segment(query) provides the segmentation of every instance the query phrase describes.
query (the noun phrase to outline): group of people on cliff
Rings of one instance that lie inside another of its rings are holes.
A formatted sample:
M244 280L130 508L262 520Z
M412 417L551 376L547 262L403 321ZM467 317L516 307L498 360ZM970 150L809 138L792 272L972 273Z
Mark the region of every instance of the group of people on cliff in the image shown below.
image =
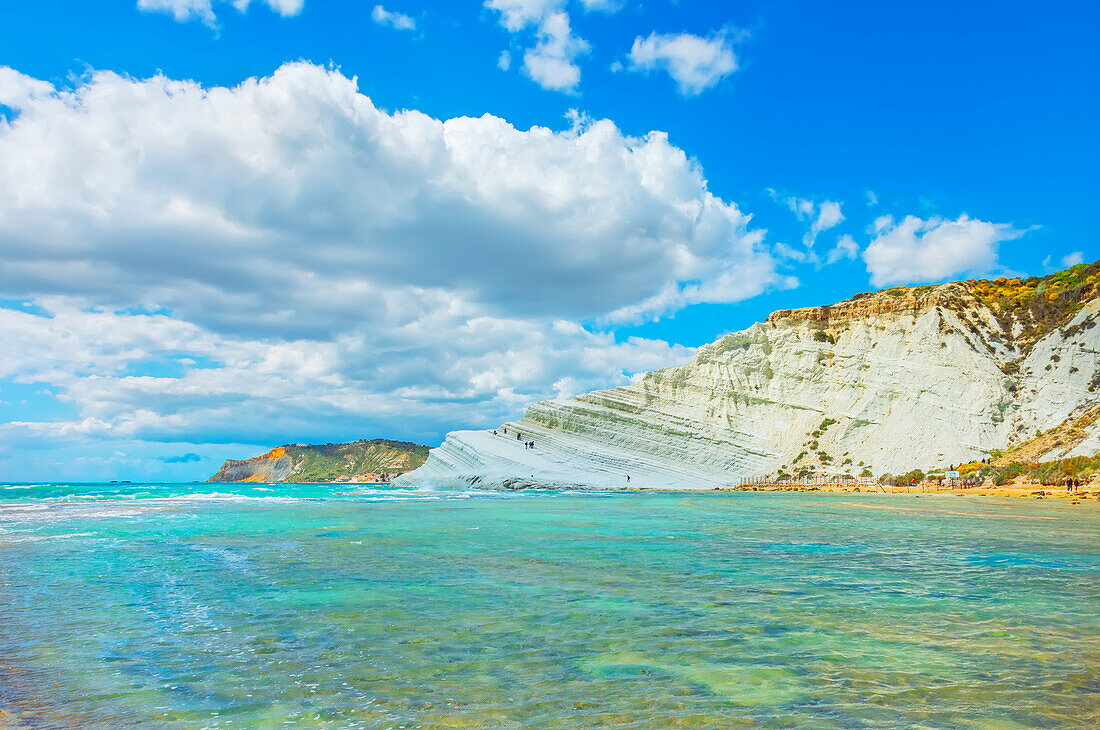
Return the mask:
M532 439L532 441L524 441L523 444L525 449L535 449L535 443ZM522 441L522 434L518 432L516 434L516 441ZM507 435L507 427L502 427L503 435ZM493 430L493 435L500 435L497 430Z

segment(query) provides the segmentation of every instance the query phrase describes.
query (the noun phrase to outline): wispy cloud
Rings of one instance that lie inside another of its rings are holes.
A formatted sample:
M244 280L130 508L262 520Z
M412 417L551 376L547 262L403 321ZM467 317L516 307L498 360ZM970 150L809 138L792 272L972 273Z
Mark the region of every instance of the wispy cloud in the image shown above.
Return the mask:
M374 5L371 15L372 20L377 24L390 27L399 30L415 30L416 26L415 19L406 14L394 11L388 11L381 5Z
M170 14L178 23L197 19L211 27L217 27L217 18L214 11L215 5L223 5L230 0L137 0L137 7L144 11ZM266 5L273 11L284 17L293 16L301 12L305 0L256 0ZM252 0L231 0L232 5L241 13L246 12Z
M1073 266L1084 263L1084 256L1082 251L1076 251L1068 254L1061 259L1061 264L1063 268L1067 268Z
M675 82L680 93L685 96L695 96L715 86L723 79L738 70L738 63L729 30L722 30L705 37L688 33L670 34L651 33L648 37L637 36L628 55L630 70L648 72L659 70L667 72Z
M185 454L172 456L161 457L160 461L167 464L181 464L202 462L202 458L198 453L190 452Z
M826 256L826 263L833 264L846 259L855 260L859 254L859 246L852 236L846 234L839 237L834 247L830 250Z
M840 201L824 200L819 203L812 199L795 196L783 196L770 187L767 191L773 200L785 206L801 221L808 222L809 226L803 237L803 243L806 248L806 259L816 263L820 260L813 250L819 234L835 227L845 220ZM830 258L836 260L834 254L830 254ZM842 250L847 252L846 243Z
M623 8L625 0L580 0L581 4L587 12L600 12L609 14L617 12Z

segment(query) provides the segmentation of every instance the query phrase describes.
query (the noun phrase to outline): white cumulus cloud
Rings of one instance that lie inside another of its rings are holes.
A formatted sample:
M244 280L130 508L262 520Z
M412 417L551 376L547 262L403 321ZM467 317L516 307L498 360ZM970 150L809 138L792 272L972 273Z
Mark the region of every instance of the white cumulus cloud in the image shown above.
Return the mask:
M568 93L575 91L580 81L581 71L576 59L590 52L591 48L588 42L573 33L569 16L565 9L565 0L484 0L485 7L498 12L501 25L511 33L518 34L533 32L535 44L525 50L523 68L527 76L544 88ZM510 53L506 58L503 54L498 61L499 68L506 70L511 66ZM593 9L600 4L595 2Z
M291 434L317 434L320 427L332 438L370 428L392 433L419 427L421 438L458 421L486 426L512 416L534 398L555 397L564 378L583 391L601 385L626 383L629 373L685 361L693 350L638 338L617 344L612 335L593 333L565 322L535 326L530 321L497 317L441 317L436 335L452 335L433 343L421 341L422 331L410 334L352 331L331 340L272 341L220 334L167 315L136 314L89 308L80 298L48 297L37 300L37 314L0 308L0 322L13 355L0 364L0 378L47 384L78 408L78 416L66 420L9 423L0 428L6 439L120 438L168 441L193 439L229 443L246 434L260 443L281 441ZM133 374L151 364L175 364L181 372L170 375Z
M99 71L74 88L59 88L9 69L0 69L0 102L16 112L0 125L0 299L32 301L41 313L0 308L0 328L9 347L0 376L50 385L75 407L74 419L22 429L185 441L190 437L240 442L242 433L307 435L323 428L403 433L414 420L427 432L514 416L524 404L562 392L626 382L634 372L684 361L691 350L647 339L616 340L613 330L578 324L658 317L694 303L738 301L783 284L746 213L710 192L701 168L659 132L631 138L610 122L574 114L567 129L517 129L499 117L436 119L416 111L381 111L342 72L295 62L235 87L209 87L159 76L140 80Z
M965 214L953 221L936 217L925 220L911 215L896 223L889 215L876 219L873 229L878 235L865 249L863 255L873 286L884 286L941 280L964 273L989 271L997 264L999 243L1018 238L1025 233L1008 224L999 224L973 219Z
M722 31L703 37L688 33L670 34L651 33L647 38L637 36L628 55L631 70L646 71L662 70L667 72L675 82L680 93L685 96L695 96L715 86L724 78L737 70L738 63L728 32Z
M573 91L580 82L580 69L575 61L577 57L590 52L590 46L585 40L573 35L570 27L569 16L563 12L557 12L549 15L540 22L537 33L537 43L535 47L526 51L524 55L524 68L529 77L545 89L563 91Z
M416 26L415 20L409 15L394 11L388 11L381 5L375 5L372 10L371 16L373 21L377 24L391 27L400 30L415 30Z

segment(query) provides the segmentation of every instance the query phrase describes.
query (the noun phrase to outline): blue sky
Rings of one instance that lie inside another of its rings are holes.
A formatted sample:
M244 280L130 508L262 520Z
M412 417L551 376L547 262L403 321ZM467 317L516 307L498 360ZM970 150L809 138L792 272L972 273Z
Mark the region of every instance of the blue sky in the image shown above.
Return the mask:
M783 308L833 302L878 287L986 275L1035 275L1100 255L1094 228L1100 101L1096 3L713 3L583 0L487 0L483 3L139 0L113 3L17 3L0 28L0 254L0 318L8 335L0 371L0 479L203 478L226 457L240 458L277 443L386 436L438 443L445 431L517 418L530 401L625 383L635 372L683 362L698 346Z

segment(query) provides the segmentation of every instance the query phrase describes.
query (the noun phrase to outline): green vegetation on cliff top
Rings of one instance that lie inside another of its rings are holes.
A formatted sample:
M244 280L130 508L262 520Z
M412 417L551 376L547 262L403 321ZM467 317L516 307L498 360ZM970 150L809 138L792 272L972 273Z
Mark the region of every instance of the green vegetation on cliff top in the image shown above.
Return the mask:
M993 280L965 281L972 294L992 309L1005 331L1011 331L1014 322L1022 327L1021 338L1026 342L1033 342L1054 328L1072 319L1087 301L1096 297L1100 291L1100 261L1089 264L1080 264L1046 276L1025 279L1004 277Z
M352 476L371 473L385 473L392 474L412 470L422 465L427 458L429 450L428 446L406 442L383 439L348 443L313 445L293 445L287 447L287 454L294 460L293 479L303 481L329 481L341 476Z

